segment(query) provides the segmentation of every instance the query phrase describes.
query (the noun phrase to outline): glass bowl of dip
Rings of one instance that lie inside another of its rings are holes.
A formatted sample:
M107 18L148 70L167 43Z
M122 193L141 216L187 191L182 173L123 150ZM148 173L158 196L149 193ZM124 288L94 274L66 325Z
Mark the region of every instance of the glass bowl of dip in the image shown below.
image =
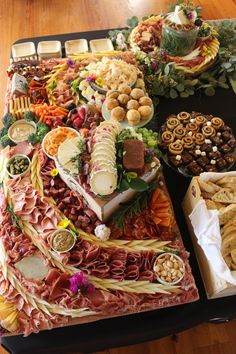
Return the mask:
M7 173L8 173L10 177L14 178L18 177L22 177L30 170L30 166L31 162L28 156L26 155L20 154L16 154L8 160L7 165Z
M17 121L11 125L8 131L8 135L11 140L16 144L21 143L19 142L27 141L29 135L36 133L36 124L33 122L29 122L23 119Z
M53 233L50 238L50 244L52 249L57 252L60 253L68 252L69 251L74 247L76 240L75 236L67 229L59 229L54 232Z

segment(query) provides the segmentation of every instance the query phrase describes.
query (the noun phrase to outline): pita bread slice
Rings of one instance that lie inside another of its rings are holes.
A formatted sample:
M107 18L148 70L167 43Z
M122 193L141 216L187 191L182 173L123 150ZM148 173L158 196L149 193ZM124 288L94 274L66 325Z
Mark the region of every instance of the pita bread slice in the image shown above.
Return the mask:
M222 188L221 190L217 192L212 196L212 200L217 202L228 203L236 203L236 192L231 192L227 189L226 188Z
M210 181L205 182L203 181L199 178L198 180L200 187L201 191L211 193L215 193L221 189L221 187L220 187L214 183Z
M225 224L229 221L236 216L236 204L232 204L222 208L219 211L219 221L220 225L224 225Z
M236 187L236 176L224 176L224 177L217 181L216 180L217 185L224 187L226 184L235 185L235 189Z

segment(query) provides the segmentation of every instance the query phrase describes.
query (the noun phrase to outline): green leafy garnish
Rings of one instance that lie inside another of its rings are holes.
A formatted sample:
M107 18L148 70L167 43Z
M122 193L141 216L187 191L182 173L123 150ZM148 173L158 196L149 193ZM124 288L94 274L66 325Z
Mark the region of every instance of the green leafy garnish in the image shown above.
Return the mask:
M5 209L5 211L10 213L11 217L11 219L12 223L20 229L21 229L19 222L18 216L15 213L13 208L8 204Z
M3 116L2 121L4 128L8 129L15 121L15 119L11 113L7 113Z
M47 89L48 89L52 91L56 89L57 87L57 82L56 81L52 81L48 86L47 84Z
M137 215L143 210L147 207L149 198L152 191L156 188L157 188L158 183L159 182L155 181L150 184L147 184L147 189L141 192L140 192L136 195L135 199L123 205L119 211L115 213L111 220L112 223L118 228L123 229L124 225L124 222L125 218L133 217L133 216Z
M71 158L71 160L74 164L76 168L77 168L79 173L81 173L83 169L83 163L81 158L83 153L84 145L85 144L84 140L80 140L77 145L79 151L75 156Z

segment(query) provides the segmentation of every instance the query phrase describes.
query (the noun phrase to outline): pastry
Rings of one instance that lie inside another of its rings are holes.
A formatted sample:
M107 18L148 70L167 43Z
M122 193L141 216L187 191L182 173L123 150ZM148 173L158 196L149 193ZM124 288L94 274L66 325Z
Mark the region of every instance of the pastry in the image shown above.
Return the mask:
M187 123L190 119L190 114L187 112L180 112L177 116L177 117L181 123L183 122Z
M120 104L125 106L128 102L129 100L129 96L127 94L123 93L119 95L117 99L118 100Z
M134 88L131 92L130 94L132 98L138 100L145 95L143 90L139 88Z
M221 128L224 124L224 122L221 118L217 117L213 117L211 120L212 126L217 130Z
M119 122L124 120L126 115L126 113L124 109L121 107L120 106L113 108L111 111L111 118L117 121L119 121Z
M182 138L183 147L188 150L191 149L194 145L194 141L193 137L190 136L186 136Z
M173 142L174 140L174 134L171 132L167 130L164 132L163 132L161 137L163 142L166 144L169 144Z
M207 119L203 116L202 115L198 115L195 119L196 124L199 125L204 125L202 124L206 123Z
M186 129L181 125L183 124L178 125L176 128L175 128L173 132L176 138L179 139L183 138L184 137L186 133Z
M180 121L175 117L177 116L171 116L167 118L167 127L171 130L172 130L177 127L180 123Z
M106 94L106 98L117 98L119 95L120 94L119 91L113 90L109 90Z
M169 144L168 148L170 153L174 155L179 155L181 154L183 150L183 146L180 140L176 140L176 141Z
M210 125L204 125L201 130L203 135L208 138L216 135L216 130Z
M205 142L205 138L203 134L198 132L194 134L193 137L193 138L195 142L195 144L200 145L201 145Z
M150 106L151 108L152 104L152 101L149 97L145 96L141 97L139 100L139 104L142 106Z
M139 106L140 106L138 101L133 99L132 99L128 101L126 108L129 110L133 109L138 110Z
M124 84L120 84L118 88L118 90L121 94L125 94L129 95L131 92L131 87L128 85Z
M149 118L152 112L152 108L149 106L142 106L138 108L138 112L140 113L141 119L143 119L144 120Z
M132 109L127 112L127 119L129 123L129 124L133 125L137 125L140 121L140 117L141 118L139 111L138 113L138 110L137 110Z
M114 98L108 98L107 100L106 98L105 104L108 111L110 111L114 108L118 106L119 106L119 105L118 101Z

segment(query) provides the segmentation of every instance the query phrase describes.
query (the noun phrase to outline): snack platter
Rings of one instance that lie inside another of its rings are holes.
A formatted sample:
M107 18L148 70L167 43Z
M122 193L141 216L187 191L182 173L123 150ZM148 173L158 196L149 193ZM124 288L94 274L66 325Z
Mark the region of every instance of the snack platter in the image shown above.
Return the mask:
M36 333L42 330L83 323L193 302L200 299L188 260L189 255L183 244L164 177L161 162L158 157L162 146L157 133L143 126L149 123L154 124L156 117L154 113L155 107L146 87L144 74L139 68L136 52L111 50L110 42L105 41L108 51L98 51L99 43L94 43L95 52L72 53L69 58L60 58L61 49L56 42L58 55L13 61L8 70L9 79L6 97L1 141L4 148L1 152L1 222L3 226L0 232L0 303L2 310L0 319L3 335ZM229 134L224 143L230 142L231 161L226 168L233 166L235 142L232 131L226 129ZM212 37L217 36L212 29ZM197 112L196 117L202 114Z

